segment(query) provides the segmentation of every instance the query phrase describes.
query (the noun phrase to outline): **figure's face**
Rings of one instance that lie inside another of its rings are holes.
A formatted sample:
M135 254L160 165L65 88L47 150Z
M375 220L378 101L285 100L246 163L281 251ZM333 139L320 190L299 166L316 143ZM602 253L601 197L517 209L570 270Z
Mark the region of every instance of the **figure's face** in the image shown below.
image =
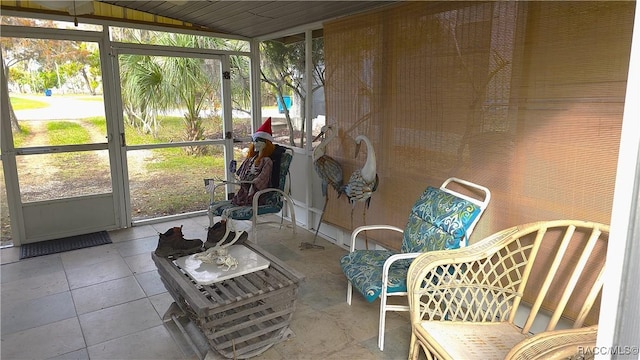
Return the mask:
M254 147L255 151L260 152L265 148L266 144L266 140L261 138L256 138L254 141Z

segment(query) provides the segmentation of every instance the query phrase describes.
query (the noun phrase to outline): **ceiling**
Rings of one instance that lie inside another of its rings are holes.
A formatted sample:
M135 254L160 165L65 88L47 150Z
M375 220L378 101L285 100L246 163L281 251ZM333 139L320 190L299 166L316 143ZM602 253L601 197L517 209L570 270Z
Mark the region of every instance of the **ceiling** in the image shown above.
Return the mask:
M197 26L203 27L208 30L229 35L237 35L249 38L260 38L270 34L279 33L303 25L320 22L388 5L397 1L247 1L224 1L207 0L193 1L185 0L151 1L141 0L129 1L97 0L100 2L187 22Z

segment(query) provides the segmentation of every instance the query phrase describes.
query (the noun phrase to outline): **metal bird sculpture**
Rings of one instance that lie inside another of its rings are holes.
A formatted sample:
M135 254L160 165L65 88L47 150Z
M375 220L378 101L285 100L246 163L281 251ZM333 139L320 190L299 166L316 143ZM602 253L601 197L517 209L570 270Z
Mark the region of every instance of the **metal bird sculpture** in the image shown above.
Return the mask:
M326 146L336 135L331 125L326 125L321 128L320 134L312 141L316 141L321 137L323 138L320 144L313 150L313 162L315 170L322 182L322 194L325 200L320 219L314 237L313 243L302 242L300 246L301 249L308 249L312 248L319 249L324 249L324 247L315 244L318 232L322 222L323 217L328 201L328 190L329 184L338 194L338 199L343 192L343 177L341 165L333 158L326 154Z
M353 172L348 182L343 189L352 206L351 215L351 223L353 229L353 212L357 202L364 202L363 217L363 224L366 224L366 211L369 207L372 193L377 189L379 180L376 168L376 155L370 140L365 135L360 135L355 138L356 144L356 157L358 153L362 142L366 143L367 149L367 158L365 163L361 169L358 169ZM366 232L365 233L365 243L367 243Z

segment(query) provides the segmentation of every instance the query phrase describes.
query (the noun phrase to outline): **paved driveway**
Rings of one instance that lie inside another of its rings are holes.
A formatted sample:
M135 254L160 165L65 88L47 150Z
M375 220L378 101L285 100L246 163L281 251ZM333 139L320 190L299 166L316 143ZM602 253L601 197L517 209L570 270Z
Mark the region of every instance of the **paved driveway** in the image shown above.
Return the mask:
M20 97L48 103L50 106L44 108L15 111L17 118L21 121L52 120L64 120L79 119L97 116L105 116L104 105L102 101L77 99L77 98L66 96L54 96L34 95L29 96L23 95L19 95Z

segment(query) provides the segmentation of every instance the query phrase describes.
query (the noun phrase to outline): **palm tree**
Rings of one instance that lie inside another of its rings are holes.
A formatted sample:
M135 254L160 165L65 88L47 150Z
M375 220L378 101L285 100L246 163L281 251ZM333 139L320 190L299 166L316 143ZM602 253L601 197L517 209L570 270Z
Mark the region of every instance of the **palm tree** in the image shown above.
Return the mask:
M121 58L121 79L124 107L130 122L140 123L144 131L156 133L157 121L157 114L162 111L184 109L185 140L190 141L202 140L205 138L202 114L204 110L215 110L221 96L221 77L219 64L216 60L193 57L171 57L128 55ZM244 45L217 38L212 38L183 34L172 34L162 33L153 38L154 43L167 46L194 48L224 48L241 51ZM233 103L243 109L249 108L250 92L248 74L248 60L241 56L231 56L231 65L232 95ZM192 148L188 150L194 154L201 154L204 148Z
M158 111L166 107L166 103L162 100L163 92L162 86L164 74L161 67L151 56L141 55L122 55L120 59L120 67L121 89L124 111L127 116L128 123L135 128L139 128L145 133L157 135L157 117Z

